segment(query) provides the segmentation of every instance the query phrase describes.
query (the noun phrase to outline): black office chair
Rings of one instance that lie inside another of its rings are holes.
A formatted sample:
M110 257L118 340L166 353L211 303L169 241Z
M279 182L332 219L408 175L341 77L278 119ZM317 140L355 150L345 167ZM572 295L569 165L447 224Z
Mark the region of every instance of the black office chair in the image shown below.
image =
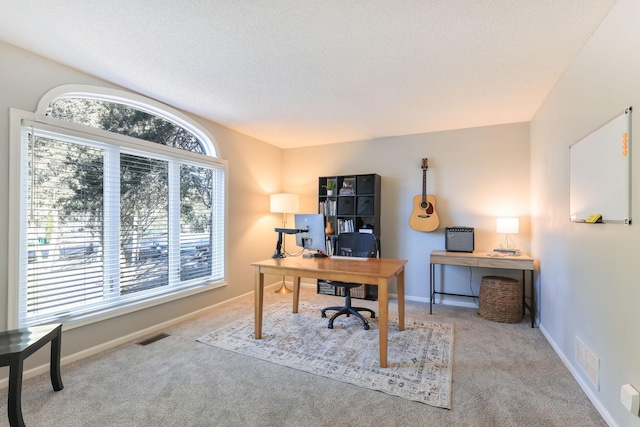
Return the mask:
M370 233L342 233L338 235L335 246L335 255L346 256L366 257L373 258L378 257L378 243L376 237ZM328 307L321 310L321 316L325 319L327 310L338 310L330 319L328 323L328 328L332 330L334 321L338 316L345 315L348 317L353 315L361 320L365 330L369 330L369 325L367 321L359 312L361 311L370 312L371 318L375 318L375 312L371 309L359 307L352 307L351 302L351 289L361 286L363 284L355 283L349 283L333 281L327 283L334 287L343 287L345 290L345 305Z

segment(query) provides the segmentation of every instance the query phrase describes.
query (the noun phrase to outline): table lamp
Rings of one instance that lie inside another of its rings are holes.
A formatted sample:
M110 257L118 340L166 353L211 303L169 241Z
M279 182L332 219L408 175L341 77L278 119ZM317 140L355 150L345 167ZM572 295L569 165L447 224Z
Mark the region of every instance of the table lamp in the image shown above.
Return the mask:
M287 213L296 213L299 209L299 196L296 194L278 193L270 195L270 212L275 213L282 213L282 228L286 228ZM285 286L284 277L280 288L275 291L275 293L287 294L293 292ZM283 245L287 241L283 240ZM283 251L286 255L286 250Z
M519 231L519 222L518 218L497 218L496 225L496 233L504 234L504 238L500 244L498 249L494 250L498 252L507 253L512 255L516 255L519 251L516 247L514 240L511 238L511 234L517 234Z

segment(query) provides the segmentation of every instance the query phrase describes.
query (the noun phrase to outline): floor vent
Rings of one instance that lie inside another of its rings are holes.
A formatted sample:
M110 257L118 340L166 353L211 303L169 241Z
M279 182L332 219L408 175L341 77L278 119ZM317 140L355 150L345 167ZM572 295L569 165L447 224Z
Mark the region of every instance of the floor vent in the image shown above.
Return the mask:
M170 335L165 333L161 333L157 335L156 335L144 340L137 343L138 345L145 346L170 336Z

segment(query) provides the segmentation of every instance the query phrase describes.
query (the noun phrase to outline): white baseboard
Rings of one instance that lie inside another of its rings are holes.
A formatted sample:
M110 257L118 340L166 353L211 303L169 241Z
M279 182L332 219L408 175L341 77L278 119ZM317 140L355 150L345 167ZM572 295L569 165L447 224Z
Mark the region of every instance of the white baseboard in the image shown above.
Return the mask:
M159 332L164 329L187 320L215 307L246 296L254 293L251 291L230 299L217 303L187 314L153 326L101 344L61 358L61 367L122 345ZM23 380L35 377L49 372L50 368L49 362L44 364L34 367L23 372ZM0 389L6 389L8 386L8 377L0 379ZM281 281L273 284L265 286L264 290L275 288L280 285ZM314 287L316 285L301 283L302 287ZM287 283L292 286L292 282L285 282Z
M187 314L153 326L118 338L67 356L61 358L61 366L69 364L83 359L103 352L119 346L159 332L164 329L187 320L215 307L245 296L254 292L251 292L217 303ZM23 372L23 380L35 377L49 372L50 366L48 362ZM2 378L0 381L0 389L8 388L8 378ZM275 287L275 285L268 285L264 289Z
M569 358L563 353L558 345L551 337L542 324L540 324L539 329L570 372L581 388L608 425L612 427L617 427L618 425L609 412L599 399L587 382L582 377L579 372Z

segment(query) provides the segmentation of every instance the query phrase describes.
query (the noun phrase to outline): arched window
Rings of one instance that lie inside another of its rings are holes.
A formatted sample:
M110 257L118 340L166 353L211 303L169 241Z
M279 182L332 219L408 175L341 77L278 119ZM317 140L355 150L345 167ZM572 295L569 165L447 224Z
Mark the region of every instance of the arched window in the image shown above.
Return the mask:
M48 322L69 322L78 318L114 316L120 308L144 307L225 283L225 213L226 163L218 158L215 142L202 127L174 109L145 98L119 91L80 86L62 86L44 95L35 114L12 110L12 126L20 126L20 139L15 142L20 159L19 166L19 244L17 304L17 322L19 327Z
M77 97L55 98L50 104L46 114L59 119L115 133L198 153L205 153L204 145L195 134L188 129L165 118L155 114L146 112L126 104L110 101Z

